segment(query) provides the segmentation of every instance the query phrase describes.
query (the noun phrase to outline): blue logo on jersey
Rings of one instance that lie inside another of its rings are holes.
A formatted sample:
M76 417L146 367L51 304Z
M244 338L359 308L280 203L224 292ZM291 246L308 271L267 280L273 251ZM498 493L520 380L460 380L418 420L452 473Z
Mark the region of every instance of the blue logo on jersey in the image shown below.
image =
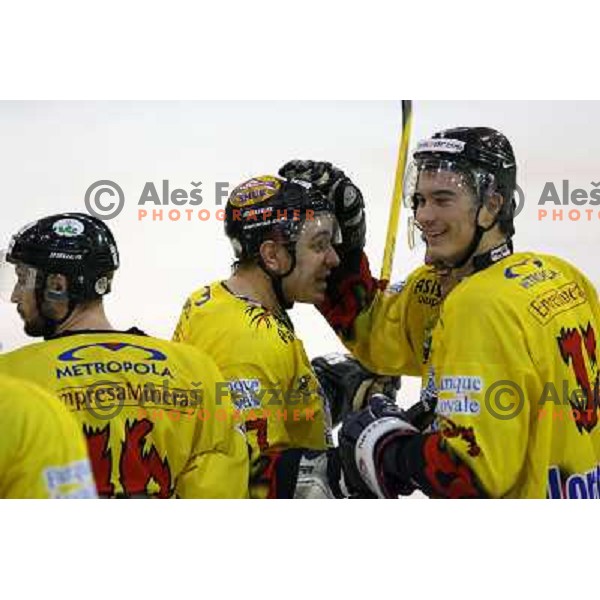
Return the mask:
M505 278L510 279L514 279L529 274L532 269L538 269L542 268L543 264L540 259L525 259L510 266L506 268L504 272ZM520 267L524 267L528 265L532 265L527 269L520 269Z
M62 361L80 361L85 359L75 354L79 352L91 348L96 348L98 347L115 353L125 348L136 349L147 353L145 360L163 361L167 359L165 354L155 349L136 345L125 342L98 342L100 343L95 343L83 345L73 348L62 353L57 358Z
M565 481L561 476L561 472L559 468L555 466L550 468L548 474L547 497L551 499L596 499L600 498L600 464L584 473L577 473L571 474Z
M392 293L400 293L406 286L406 282L404 279L403 281L397 282L392 284L388 286L387 291L391 292Z
M239 379L229 381L228 383L233 403L238 411L258 409L261 407L260 396L261 385L259 379Z

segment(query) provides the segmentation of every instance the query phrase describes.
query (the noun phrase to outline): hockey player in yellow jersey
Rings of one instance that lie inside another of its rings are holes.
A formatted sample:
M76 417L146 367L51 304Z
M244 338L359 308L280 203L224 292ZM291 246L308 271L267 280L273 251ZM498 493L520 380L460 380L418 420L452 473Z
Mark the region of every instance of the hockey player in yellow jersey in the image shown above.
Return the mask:
M29 345L0 356L0 373L9 373L37 383L57 396L79 421L86 437L98 492L101 497L125 497L242 498L248 495L248 452L245 437L236 422L230 396L222 387L222 376L213 361L197 349L147 336L139 330L115 331L104 313L102 297L110 291L113 274L118 267L118 252L112 233L103 222L84 214L70 213L44 218L25 227L13 238L6 259L15 266L17 279L12 298L30 336L45 336L45 341Z
M190 296L185 305L174 335L174 340L189 343L209 353L222 370L234 397L234 403L244 417L248 438L252 448L250 490L253 498L289 498L294 496L300 458L305 450L325 451L330 443L330 424L321 390L301 342L297 337L287 312L294 302L316 303L323 300L328 274L339 262L332 244L338 231L331 207L325 198L308 184L302 184L262 175L243 183L232 192L226 207L226 233L233 244L236 260L233 276L200 288Z
M596 289L579 270L557 257L530 252L513 253L516 163L511 145L504 135L490 128L456 128L439 133L419 144L407 173L408 195L426 246L426 265L410 275L405 283L385 290L371 275L362 248L341 257L342 264L333 277L322 311L357 358L371 369L388 374L422 374L422 407L435 409L431 428L416 427L397 406L381 398L346 420L338 437L347 484L360 494L387 497L410 493L417 487L432 497L600 498L600 428L597 423L600 400L599 351L600 311ZM315 181L332 170L321 163L295 162L286 165L283 172Z
M92 471L88 458L86 444L79 425L57 399L39 387L25 381L0 375L0 498L35 498L39 499L60 498L96 498L96 492Z

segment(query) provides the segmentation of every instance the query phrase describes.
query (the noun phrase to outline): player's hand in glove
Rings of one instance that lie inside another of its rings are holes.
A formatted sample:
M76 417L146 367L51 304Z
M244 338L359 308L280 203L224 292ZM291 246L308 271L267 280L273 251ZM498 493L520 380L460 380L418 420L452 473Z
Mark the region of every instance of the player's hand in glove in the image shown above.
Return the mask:
M384 394L394 400L400 385L400 377L385 376L376 374L368 370L356 359L349 354L339 353L331 353L312 359L311 364L317 377L329 404L333 425L336 425L352 412L360 410L366 406L371 395L377 392Z
M372 494L379 498L394 498L400 495L407 495L414 491L414 486L408 481L404 481L395 476L399 470L394 463L398 456L398 452L388 452L408 437L418 434L418 429L409 422L409 416L387 397L383 395L374 395L369 403L369 407L348 417L344 422L338 436L339 449L346 486L352 493L361 495Z
M319 162L308 160L291 160L279 169L279 175L289 180L294 179L309 182L334 203L336 216L342 233L342 242L340 249L342 254L351 250L362 250L365 244L366 232L366 223L363 197L360 191L344 173L328 162Z

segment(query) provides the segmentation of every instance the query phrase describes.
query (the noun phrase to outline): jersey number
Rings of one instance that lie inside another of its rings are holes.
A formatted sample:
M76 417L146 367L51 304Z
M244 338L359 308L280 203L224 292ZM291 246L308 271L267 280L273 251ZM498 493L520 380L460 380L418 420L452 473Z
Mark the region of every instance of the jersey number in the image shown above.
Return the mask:
M245 426L247 431L251 431L255 430L257 434L257 443L259 448L262 453L269 447L267 433L267 426L268 422L266 418L253 419L255 420L246 421Z
M594 328L589 322L586 328L561 329L561 334L557 339L563 361L572 368L578 385L583 397L570 398L569 401L574 411L573 415L575 424L580 432L585 431L589 432L598 424L598 414L600 390L600 375L598 368L596 349L597 345ZM586 363L586 355L592 368L595 372L595 379L588 370Z
M146 437L153 429L153 424L148 418L125 424L125 436L121 444L121 451L119 457L119 480L125 497L147 496L147 487L151 479L157 483L159 488L156 496L160 498L168 498L171 494L171 473L167 458L161 459L154 445L147 449ZM112 451L109 446L110 436L110 423L100 430L85 430L89 453L98 492L102 496L114 497L115 491L112 481Z

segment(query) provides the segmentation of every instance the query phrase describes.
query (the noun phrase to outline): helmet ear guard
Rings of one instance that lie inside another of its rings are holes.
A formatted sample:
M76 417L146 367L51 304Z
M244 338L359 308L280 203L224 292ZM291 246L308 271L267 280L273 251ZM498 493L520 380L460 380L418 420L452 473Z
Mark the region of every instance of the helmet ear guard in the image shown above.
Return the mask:
M60 302L69 301L69 284L67 279L64 275L56 274L47 274L44 279L45 279L41 287L44 300L48 302ZM64 286L62 280L66 281Z

